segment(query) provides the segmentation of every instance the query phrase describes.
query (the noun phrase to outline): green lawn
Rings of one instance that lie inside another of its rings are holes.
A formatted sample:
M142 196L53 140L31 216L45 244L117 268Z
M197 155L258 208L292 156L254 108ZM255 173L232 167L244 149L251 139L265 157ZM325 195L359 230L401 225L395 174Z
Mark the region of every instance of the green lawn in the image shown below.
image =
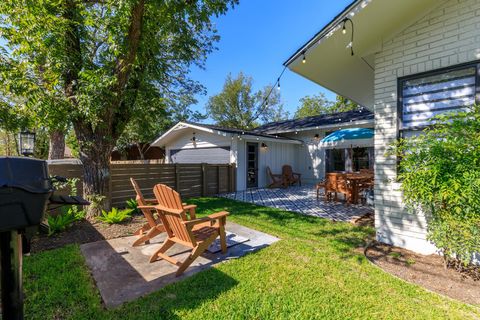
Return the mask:
M199 212L203 214L226 209L231 212L229 220L279 237L283 240L267 248L239 259L222 264L113 310L105 310L77 245L33 255L25 258L26 319L441 319L445 318L456 319L480 318L480 308L453 301L397 279L372 266L355 248L363 244L365 239L373 233L372 229L356 227L346 223L334 223L326 220L224 199L204 198L190 201L199 205Z

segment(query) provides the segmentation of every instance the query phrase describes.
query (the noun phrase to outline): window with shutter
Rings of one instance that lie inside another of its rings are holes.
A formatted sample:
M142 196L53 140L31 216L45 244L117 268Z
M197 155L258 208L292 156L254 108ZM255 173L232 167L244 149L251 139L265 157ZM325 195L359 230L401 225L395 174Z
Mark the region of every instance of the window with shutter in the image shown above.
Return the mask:
M478 63L464 65L408 77L399 79L399 126L402 137L412 136L417 134L426 127L434 124L432 118L439 114L447 112L468 110L467 108L475 103L479 90L478 69Z

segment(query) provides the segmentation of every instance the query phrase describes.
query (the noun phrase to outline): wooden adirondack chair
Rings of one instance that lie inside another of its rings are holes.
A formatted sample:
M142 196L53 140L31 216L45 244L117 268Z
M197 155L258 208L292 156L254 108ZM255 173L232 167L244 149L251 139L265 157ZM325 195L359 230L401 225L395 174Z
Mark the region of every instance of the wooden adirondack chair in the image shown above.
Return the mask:
M132 178L130 178L131 183L136 193L136 199L138 206L141 210L145 217L148 222L134 233L140 237L134 242L132 246L138 246L145 243L148 244L150 239L165 231L165 229L160 219L159 218L155 218L154 214L156 211L155 206L159 203L154 199L145 199L137 182Z
M186 211L182 204L180 196L176 191L165 185L157 184L154 188L154 193L159 203L156 207L157 212L165 227L167 234L167 238L160 248L151 256L150 262L154 262L160 258L179 267L175 276L180 276L196 258L202 254L216 238L220 236L222 253L226 253L227 248L225 231L226 217L229 213L224 211L213 214L203 218L188 221L186 218ZM193 250L188 257L182 262L178 261L164 253L176 243L189 247Z
M292 166L288 165L283 165L282 168L282 172L283 182L286 187L294 184L297 183L301 186L301 174L293 172Z
M141 190L137 182L132 178L130 178L131 183L136 193L136 200L138 205L145 217L148 222L133 234L140 236L131 246L138 246L144 244L148 244L150 239L151 239L165 231L165 229L160 218L155 218L154 214L156 213L155 205L159 204L158 203L157 199L145 199ZM183 208L189 211L190 219L195 219L196 217L195 213L196 205L188 205L183 203Z
M281 174L273 174L270 168L270 167L267 166L267 173L268 175L272 181L268 186L270 188L282 187L284 186Z

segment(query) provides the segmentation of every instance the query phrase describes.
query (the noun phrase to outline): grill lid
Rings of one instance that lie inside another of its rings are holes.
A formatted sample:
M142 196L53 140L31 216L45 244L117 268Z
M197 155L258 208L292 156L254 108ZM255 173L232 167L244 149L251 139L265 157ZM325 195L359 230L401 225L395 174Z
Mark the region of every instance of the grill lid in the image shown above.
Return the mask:
M49 177L47 165L45 161L31 158L21 157L0 157L0 188L18 188L31 193L48 193L54 191Z

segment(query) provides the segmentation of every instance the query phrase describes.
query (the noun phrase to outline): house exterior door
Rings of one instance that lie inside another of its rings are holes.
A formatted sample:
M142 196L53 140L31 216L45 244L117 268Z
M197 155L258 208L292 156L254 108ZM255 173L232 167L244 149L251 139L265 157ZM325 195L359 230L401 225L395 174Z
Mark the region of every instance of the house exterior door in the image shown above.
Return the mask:
M247 164L247 178L246 176L247 182L247 188L254 188L258 187L258 143L247 143L247 158L246 156Z

